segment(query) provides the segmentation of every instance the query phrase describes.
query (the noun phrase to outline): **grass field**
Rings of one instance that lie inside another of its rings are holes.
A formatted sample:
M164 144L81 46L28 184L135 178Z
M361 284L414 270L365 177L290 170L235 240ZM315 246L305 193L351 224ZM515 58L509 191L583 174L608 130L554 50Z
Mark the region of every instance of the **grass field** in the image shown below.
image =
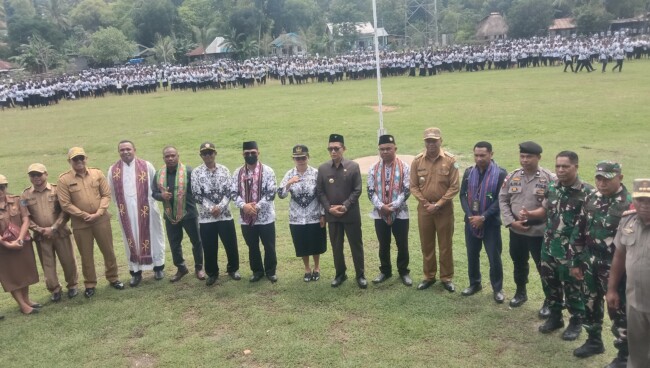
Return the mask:
M276 199L278 269L279 283L249 283L248 252L238 229L242 281L236 282L223 275L211 289L190 276L173 285L167 280L175 271L167 248L166 279L157 283L149 271L140 287L117 292L101 280L93 300L80 297L53 305L42 281L30 289L33 299L46 305L39 316L22 316L8 293L0 298L0 314L7 316L0 324L0 367L128 367L186 366L243 367L601 367L616 355L606 328L603 335L607 351L603 355L585 360L574 359L571 351L583 343L584 333L577 342L563 342L558 333L547 336L537 332L537 311L543 299L538 275L532 270L528 303L517 310L492 302L486 256L481 257L485 291L469 298L445 292L439 284L424 292L402 286L398 278L360 291L352 280L335 290L328 285L335 274L330 250L323 257L321 281L304 284L302 262L295 257L288 230L287 200ZM290 149L296 143L306 144L312 153L311 163L314 167L328 158L326 147L329 133L344 134L349 158L375 155L378 117L372 108L376 103L376 82L370 80L317 85L289 86L269 85L259 88L192 93L160 92L148 95L65 102L50 108L26 111L8 110L0 113L0 172L9 177L9 192L19 194L29 183L25 170L30 163L41 162L48 167L51 181L68 168L66 153L69 146L82 145L90 157L88 164L105 170L117 159L116 142L129 138L136 143L138 156L162 166L161 148L170 144L178 147L182 162L196 167L200 162L197 146L208 139L217 145L219 162L233 169L242 164L241 142L256 139L260 147L262 161L274 168L278 181L291 166ZM441 127L445 148L458 156L462 168L472 163L471 151L475 141L488 140L494 145L496 161L510 171L518 166L518 142L534 139L544 147L542 166L553 168L555 153L569 148L580 154L582 177L592 183L595 163L602 159L620 160L628 186L633 178L650 176L647 159L650 139L650 62L643 60L624 64L624 73L562 73L560 68L446 74L430 78L388 78L383 81L384 104L396 109L383 115L386 129L395 136L401 154L416 154L423 148L422 133L427 126ZM459 290L468 285L461 208L456 199L455 281ZM363 227L367 278L372 279L378 271L377 243L370 218L364 217ZM410 233L411 273L416 283L421 277L421 260L414 201L410 199L412 219ZM121 278L126 282L129 277L119 229L114 217L113 228ZM504 287L507 299L513 296L512 267L504 235ZM361 204L364 215L371 210L364 187ZM192 265L190 246L185 241L185 256ZM221 247L220 268L225 271L225 255ZM100 254L95 257L100 272L103 268Z

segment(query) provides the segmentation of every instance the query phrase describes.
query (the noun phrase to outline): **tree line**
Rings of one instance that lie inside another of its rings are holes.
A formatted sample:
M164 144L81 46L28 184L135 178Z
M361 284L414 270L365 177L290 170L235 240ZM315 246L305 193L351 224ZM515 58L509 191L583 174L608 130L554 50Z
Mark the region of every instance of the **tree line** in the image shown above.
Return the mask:
M326 23L372 22L372 0L0 0L0 58L14 61L33 71L47 72L72 55L86 56L92 65L103 66L125 61L139 50L148 48L160 62L187 62L186 53L200 45L205 49L216 36L223 36L234 57L241 58L267 54L270 41L284 32L297 32L306 42L309 52L327 54L333 50L343 52L350 48L349 33L355 31L339 32L332 39L325 34ZM392 35L406 36L407 47L425 46L428 41L416 32L417 25L433 24L433 17L437 18L438 34L452 34L456 42L472 42L477 23L492 11L505 15L510 28L509 37L514 38L544 35L554 18L572 17L576 19L579 33L586 34L603 31L610 20L642 14L650 9L650 0L436 0L436 14L431 6L434 0L377 0L378 26L383 27ZM406 18L416 27L406 26Z

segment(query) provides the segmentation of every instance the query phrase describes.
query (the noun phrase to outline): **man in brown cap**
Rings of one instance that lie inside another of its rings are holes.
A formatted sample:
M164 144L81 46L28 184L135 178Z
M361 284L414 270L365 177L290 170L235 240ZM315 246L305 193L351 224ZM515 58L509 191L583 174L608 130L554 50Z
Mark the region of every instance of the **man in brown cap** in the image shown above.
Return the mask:
M441 132L439 128L427 128L424 133L425 150L414 158L410 170L410 188L412 195L418 200L418 223L423 259L423 267L424 279L418 286L418 290L423 290L428 288L436 282L437 265L436 254L436 237L439 244L440 270L440 278L445 289L450 292L455 292L455 287L452 280L454 274L452 244L454 228L453 197L459 193L459 180L458 165L453 154L445 151L441 148L442 142Z
M59 200L62 209L71 216L74 237L80 254L85 287L84 295L89 298L95 295L97 280L93 252L94 241L96 241L104 259L106 277L112 287L119 290L124 289L124 284L118 279L118 269L113 247L112 231L108 209L111 193L107 180L101 170L86 166L87 157L83 148L79 147L73 147L68 152L68 161L72 169L60 175L57 183Z
M650 257L650 179L636 179L633 184L633 209L624 213L619 225L614 242L616 249L612 263L606 296L609 310L621 310L626 304L627 324L627 332L629 356L626 360L618 355L610 365L611 368L624 367L638 368L645 367L650 367L650 321ZM621 282L625 277L627 282L626 292L619 291Z
M23 191L21 198L23 205L29 210L31 221L30 227L32 231L43 270L47 289L52 293L51 298L52 302L60 302L62 294L62 287L58 279L56 267L56 259L58 258L63 269L68 291L68 297L73 298L78 294L77 287L78 277L77 264L71 239L71 232L67 224L70 218L68 214L61 209L57 194L57 186L49 183L47 169L43 164L36 163L29 166L28 173L32 185Z

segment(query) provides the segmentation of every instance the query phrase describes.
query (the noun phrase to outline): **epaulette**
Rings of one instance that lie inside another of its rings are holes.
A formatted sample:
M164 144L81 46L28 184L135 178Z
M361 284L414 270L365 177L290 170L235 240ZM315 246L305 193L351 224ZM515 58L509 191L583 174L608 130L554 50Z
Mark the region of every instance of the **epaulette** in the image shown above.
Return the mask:
M413 158L415 159L413 160L418 159L422 158L425 154L425 152L421 152Z
M23 191L23 193L24 193L33 188L32 186L28 186L30 187L26 187Z
M67 171L60 174L59 177L60 178L67 174L71 171L73 170L71 169Z
M624 211L621 216L623 217L626 216L632 215L637 213L636 209L631 209Z
M455 155L447 151L444 151L444 154L449 157L454 158L455 158Z

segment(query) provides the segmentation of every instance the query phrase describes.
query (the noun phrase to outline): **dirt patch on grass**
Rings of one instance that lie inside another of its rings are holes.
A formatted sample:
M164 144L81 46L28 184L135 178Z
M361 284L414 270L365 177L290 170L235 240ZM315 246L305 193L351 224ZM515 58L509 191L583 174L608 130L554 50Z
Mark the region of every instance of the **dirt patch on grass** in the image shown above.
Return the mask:
M158 366L156 357L150 354L146 353L140 353L142 354L132 355L128 356L130 364L129 365L130 367L145 368L154 367Z
M359 164L361 173L363 174L367 174L370 167L380 160L379 156L369 156L365 157L361 157L353 160ZM414 155L398 155L396 156L409 166L413 160Z
M382 112L391 112L396 110L399 108L396 106L382 105ZM374 112L379 112L379 106L377 105L373 105L372 108Z

